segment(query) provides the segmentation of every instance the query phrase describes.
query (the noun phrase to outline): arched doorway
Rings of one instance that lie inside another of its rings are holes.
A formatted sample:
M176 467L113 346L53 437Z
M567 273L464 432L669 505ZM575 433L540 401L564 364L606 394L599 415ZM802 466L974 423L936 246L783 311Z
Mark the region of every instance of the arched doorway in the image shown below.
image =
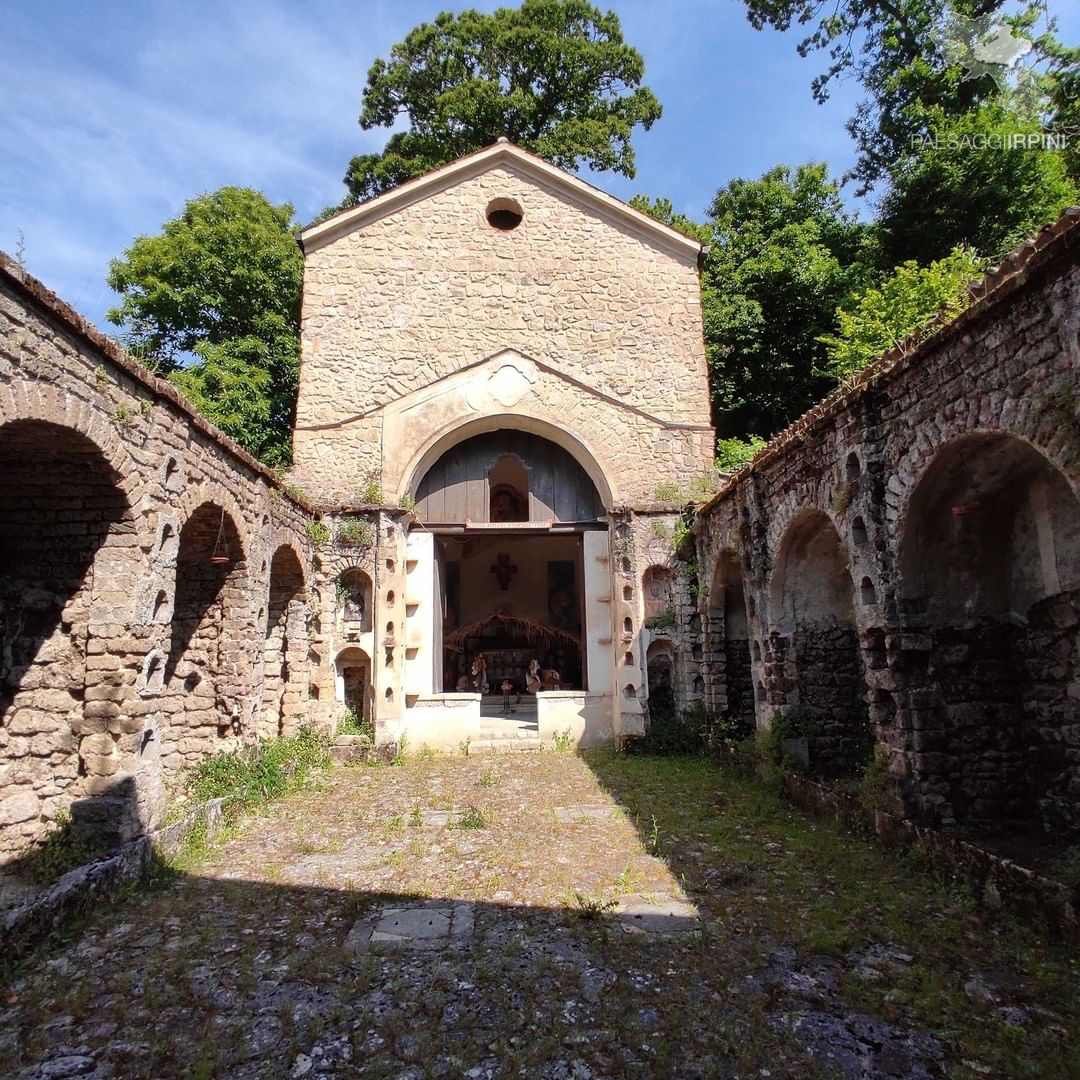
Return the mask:
M163 763L168 770L177 771L211 753L237 746L250 719L254 624L244 547L233 516L219 504L204 501L190 516L181 528L176 565L176 587L169 658L165 672L165 691L174 702L163 732Z
M282 544L271 559L263 659L263 692L261 734L268 737L290 734L303 710L303 686L307 660L306 601L303 569L298 556L292 547Z
M770 583L769 608L771 632L770 647L782 670L781 685L773 687L786 702L783 712L792 730L806 738L810 771L822 776L842 776L856 772L867 763L872 745L854 611L852 583L840 536L827 515L820 511L810 511L795 519L784 534Z
M531 432L503 429L486 431L453 445L431 464L417 484L417 513L435 537L437 608L440 622L435 637L442 642L441 691L479 692L488 696L482 707L502 712L501 686L509 683L515 696L529 694L528 666L534 660L543 671L556 672L560 689L584 689L588 681L585 629L586 591L590 585L604 596L611 594L608 566L584 559L584 536L591 532L607 534L603 500L586 471L566 449Z
M1034 820L1056 836L1080 831L1080 734L1075 693L1080 666L1080 505L1065 476L1027 442L1002 433L959 438L939 451L914 490L904 521L900 555L902 611L906 629L923 631L925 649L909 647L899 661L906 685L923 688L922 701L908 709L909 722L918 727L916 743L934 751L918 755L915 771L924 813L996 831L1029 828Z
M37 420L16 420L0 426L0 725L4 729L5 757L21 765L2 787L7 819L0 833L0 863L42 834L59 809L83 794L96 797L83 803L86 821L80 820L80 804L72 806L73 824L95 832L103 843L120 839L137 825L135 792L116 781L128 764L123 746L126 716L126 687L135 680L126 669L137 649L110 646L116 627L130 624L132 603L142 584L140 552L133 535L137 527L119 475L92 440L68 427ZM100 657L88 670L87 656L93 646Z

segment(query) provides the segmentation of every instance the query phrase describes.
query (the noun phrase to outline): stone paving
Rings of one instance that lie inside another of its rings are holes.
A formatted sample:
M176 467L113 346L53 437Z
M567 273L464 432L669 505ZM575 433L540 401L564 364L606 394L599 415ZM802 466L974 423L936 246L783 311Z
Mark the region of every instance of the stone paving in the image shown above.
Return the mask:
M94 916L75 942L33 961L0 1000L0 1075L27 1080L54 1078L272 1077L528 1078L886 1077L995 1076L964 1064L940 1034L920 1029L899 1009L875 1011L849 1001L851 983L902 987L916 964L910 948L879 941L839 955L818 955L786 942L765 914L775 888L724 865L717 854L697 867L705 821L733 831L769 861L784 858L783 843L723 817L699 792L680 790L677 770L634 798L609 792L603 769L622 769L611 755L593 760L550 752L526 757L434 758L391 768L333 768L312 787L243 822L236 832L160 890L138 894ZM1068 1022L1065 1017L1011 1004L1016 995L990 973L964 972L973 1013L1013 1007L1017 1027ZM693 831L675 834L671 807L694 808Z

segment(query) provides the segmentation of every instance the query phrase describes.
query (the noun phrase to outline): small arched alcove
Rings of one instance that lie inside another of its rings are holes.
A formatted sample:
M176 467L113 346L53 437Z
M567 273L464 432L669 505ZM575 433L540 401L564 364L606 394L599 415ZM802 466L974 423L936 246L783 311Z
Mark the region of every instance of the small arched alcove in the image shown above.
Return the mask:
M666 567L655 565L646 568L642 576L642 590L644 605L645 626L650 629L671 629L674 624L673 593L673 578L671 570Z
M373 593L371 577L363 570L355 567L344 571L338 577L336 591L336 604L338 612L344 624L346 635L371 632L373 623L372 619Z
M344 709L350 713L352 721L363 726L371 725L373 714L373 701L372 666L370 657L362 648L351 646L341 651L336 658L335 664L337 699Z
M488 474L489 502L489 522L524 522L530 520L528 471L520 458L510 453L497 457Z
M856 772L866 763L871 745L863 674L854 613L853 586L840 536L826 513L814 509L796 517L784 534L770 581L769 616L775 654L783 659L783 690L786 701L785 715L792 731L807 738L811 769L818 774L838 776Z

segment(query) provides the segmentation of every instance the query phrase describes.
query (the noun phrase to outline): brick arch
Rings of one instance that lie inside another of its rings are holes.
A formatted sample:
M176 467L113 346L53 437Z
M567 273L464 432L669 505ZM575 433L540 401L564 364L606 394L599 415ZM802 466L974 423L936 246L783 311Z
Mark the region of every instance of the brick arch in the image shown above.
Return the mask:
M968 424L957 418L924 426L920 440L910 440L891 470L900 483L894 489L895 498L887 500L885 520L889 534L897 538L898 547L904 534L911 497L930 467L943 449L958 439L970 436L1006 436L1027 444L1065 477L1076 496L1080 499L1080 470L1070 464L1078 459L1077 449L1068 446L1058 424L1047 423L1046 414L1032 414L1033 406L1022 402L1017 409L1017 422L1008 425ZM985 414L987 407L984 399L977 399L970 411Z
M1080 736L1064 719L1076 711L1071 692L1080 673L1080 506L1075 483L1034 440L999 431L971 431L942 442L922 469L903 506L904 529L896 547L905 649L893 662L904 686L918 693L907 697L904 718L936 752L918 757L916 775L922 816L954 819L994 831L1028 827L1033 818L1054 835L1080 834L1080 802L1075 793L1080 777Z
M257 671L256 633L247 553L236 517L212 496L184 514L176 553L174 605L163 693L180 707L171 709L163 735L163 765L173 773L209 753L236 748L242 740L255 737L255 718L258 708L253 682ZM213 490L209 485L182 502Z
M14 382L0 390L0 426L15 420L31 420L42 421L73 430L93 442L109 464L125 482L136 473L130 454L111 417L96 405L87 406L86 401L64 392L55 386L44 382L22 382L18 384L21 392L16 396Z
M292 734L303 714L308 668L307 586L303 563L292 543L281 543L276 546L269 561L262 655L262 706L259 725L260 735L265 737Z
M771 698L787 717L793 731L806 740L809 768L820 775L843 775L855 772L864 764L871 744L865 701L865 687L856 621L854 588L849 570L846 544L832 516L821 509L804 508L789 519L780 540L768 584L769 660L779 674L772 677Z
M0 425L0 721L7 730L9 753L30 763L48 765L50 786L13 784L5 793L16 802L14 826L0 836L0 854L38 836L57 806L80 796L110 796L86 816L94 831L115 841L127 836L137 816L133 789L113 777L130 767L129 719L135 660L130 641L139 632L125 630L135 621L134 600L143 572L144 559L138 538L138 521L123 479L101 446L77 427L56 423L57 410L45 410L51 418L37 418L30 409ZM90 651L106 660L88 665ZM114 442L112 458L123 460ZM45 662L50 665L46 681L42 677Z
M181 529L185 526L195 512L204 504L212 503L225 510L236 527L245 560L253 558L259 532L258 524L253 522L249 513L245 512L230 491L223 485L214 481L208 481L187 488L173 506L178 516Z

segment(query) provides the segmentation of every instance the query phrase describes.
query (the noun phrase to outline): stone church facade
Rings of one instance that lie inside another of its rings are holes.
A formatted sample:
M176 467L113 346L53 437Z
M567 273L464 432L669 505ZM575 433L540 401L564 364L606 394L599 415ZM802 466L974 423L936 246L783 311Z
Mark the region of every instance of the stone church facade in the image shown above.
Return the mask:
M586 747L644 733L651 709L698 709L751 731L782 723L792 749L816 775L843 776L881 755L894 805L917 821L1080 832L1080 213L1072 210L987 276L970 311L916 345L888 354L775 439L752 464L715 486L695 242L511 145L502 142L304 231L303 356L290 483L262 467L11 260L0 260L0 866L66 816L119 842L160 825L168 792L198 760L310 725L334 733L347 710L372 728L377 743L444 748L537 748L561 737ZM694 512L686 504L711 483L716 494Z
M342 688L346 668L368 685L356 699L374 717L380 736L454 749L466 738L485 744L515 738L544 742L565 731L584 746L642 732L646 692L643 576L649 569L670 579L671 549L649 552L652 524L675 508L657 505L657 491L688 490L711 466L713 444L702 333L697 243L504 141L304 231L303 355L295 434L295 476L335 514L335 530L366 485L417 508L381 530L355 567L335 562L337 575L355 573L374 610L369 629L354 632L340 620L328 646ZM529 661L559 675L539 696L528 691ZM471 677L479 657L485 673Z

